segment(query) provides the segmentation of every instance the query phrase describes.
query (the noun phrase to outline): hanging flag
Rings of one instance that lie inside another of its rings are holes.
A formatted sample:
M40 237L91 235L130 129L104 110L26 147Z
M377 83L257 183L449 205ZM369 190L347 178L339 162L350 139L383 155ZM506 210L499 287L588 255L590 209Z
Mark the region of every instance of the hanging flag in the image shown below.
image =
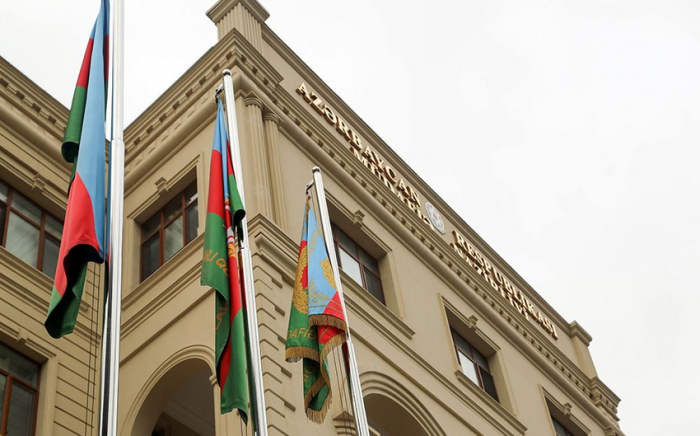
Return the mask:
M222 104L217 100L218 107L211 161L204 243L204 257L202 267L201 284L215 289L216 298L215 313L215 339L217 370L217 378L221 392L221 414L237 409L243 420L247 423L248 407L247 350L245 313L242 290L240 285L237 255L237 238L241 237L241 222L245 214L244 208L237 189L229 149Z
M303 359L303 374L304 406L309 419L318 423L322 423L331 401L331 392L329 372L326 357L332 349L344 343L346 339L347 325L343 311L340 294L336 288L333 271L324 242L321 228L317 224L313 210L307 197L298 262L293 291L285 353L285 358L289 363Z
M52 295L45 325L47 332L56 339L73 331L79 309L89 261L102 263L105 255L105 126L108 65L109 0L103 0L87 46L73 98L62 146L62 156L73 165L68 191L68 200Z

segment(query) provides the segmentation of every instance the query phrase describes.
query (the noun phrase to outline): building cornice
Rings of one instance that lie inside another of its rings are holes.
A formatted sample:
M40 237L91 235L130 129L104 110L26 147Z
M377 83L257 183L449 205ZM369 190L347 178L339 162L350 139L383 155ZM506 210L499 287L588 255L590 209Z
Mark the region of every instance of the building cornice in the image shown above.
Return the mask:
M568 333L568 322L553 308L502 258L462 218L417 174L407 165L405 161L388 146L376 132L372 129L319 77L267 26L263 26L263 39L286 61L293 67L295 71L331 105L336 114L351 124L396 170L403 175L409 184L417 188L461 233L470 239L481 252L488 253L489 260L502 271L507 273L514 283L527 294L548 317L557 323L561 330Z
M41 155L56 172L67 181L70 174L70 165L61 157L61 143L69 111L56 100L8 62L0 56L0 124L19 140L23 141L37 155ZM65 209L65 194L66 186L56 186L53 180L48 179L35 168L30 168L21 162L10 163L14 156L8 159L2 164L22 166L9 173L21 178L26 185L32 188L41 190L51 203L59 208ZM53 207L52 212L61 215Z
M68 116L69 110L39 86L18 70L0 55L0 94L7 103L11 104L34 122L41 126L43 130L59 141L62 139Z

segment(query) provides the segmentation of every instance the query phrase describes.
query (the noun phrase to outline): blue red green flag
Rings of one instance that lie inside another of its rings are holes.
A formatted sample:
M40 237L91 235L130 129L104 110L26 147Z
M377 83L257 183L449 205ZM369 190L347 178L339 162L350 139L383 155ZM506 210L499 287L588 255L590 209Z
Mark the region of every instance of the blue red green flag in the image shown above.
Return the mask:
M237 409L245 423L249 414L248 403L249 395L247 369L248 363L246 319L242 287L239 274L237 240L240 236L241 222L246 214L239 194L233 170L229 149L222 104L217 100L218 107L211 161L204 243L204 254L201 277L201 284L215 289L215 343L217 378L221 392L221 414Z
M322 230L318 225L308 197L307 199L299 253L299 257L294 285L286 343L285 358L289 363L303 359L303 382L304 402L307 418L321 424L331 403L331 394L330 379L326 357L331 350L344 343L346 339L347 325L342 306L341 295L336 288L334 275L323 238Z
M103 0L89 40L77 83L62 145L62 156L74 166L68 190L68 200L53 289L45 325L47 332L53 337L58 338L73 331L77 317L89 261L102 263L105 256L105 143L105 125L108 70L109 1Z

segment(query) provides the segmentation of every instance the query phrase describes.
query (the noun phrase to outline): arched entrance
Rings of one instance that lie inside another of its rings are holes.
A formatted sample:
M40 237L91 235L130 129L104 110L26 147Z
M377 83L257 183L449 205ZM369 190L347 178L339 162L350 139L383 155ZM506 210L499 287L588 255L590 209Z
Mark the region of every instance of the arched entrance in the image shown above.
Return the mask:
M129 408L120 435L125 436L170 436L174 434L185 436L216 436L216 427L214 405L216 400L211 380L213 372L211 365L213 357L210 349L194 346L179 351L169 358L152 373Z
M155 424L152 432L152 436L216 436L214 417L214 399L209 372L201 372L194 375L188 380L184 380L177 391L172 395L164 407Z
M367 416L369 425L379 432L381 436L447 436L441 427L423 403L405 385L382 373L374 371L367 371L360 376L363 390Z

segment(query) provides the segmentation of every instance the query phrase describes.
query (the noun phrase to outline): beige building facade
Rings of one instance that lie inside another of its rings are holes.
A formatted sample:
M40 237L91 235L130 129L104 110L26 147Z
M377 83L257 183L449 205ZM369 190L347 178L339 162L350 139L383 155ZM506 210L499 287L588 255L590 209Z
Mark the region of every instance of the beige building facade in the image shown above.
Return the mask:
M302 406L302 365L284 363L284 348L305 198L304 188L315 165L323 171L367 413L374 435L570 436L622 436L617 417L618 398L598 377L588 347L592 337L576 322L567 322L498 255L319 78L265 24L268 12L255 0L221 0L207 13L218 29L219 41L126 129L124 276L119 403L119 434L123 436L217 436L242 434L237 414L217 414L218 391L214 376L213 291L199 285L211 150L216 109L213 96L225 68L233 72L254 273L269 435L354 435L339 392L323 425L308 423ZM0 436L55 436L85 434L97 428L95 374L99 374L99 286L102 268L91 268L75 333L53 341L42 327L52 286L55 233L64 215L70 169L59 153L68 110L0 57L0 353Z

